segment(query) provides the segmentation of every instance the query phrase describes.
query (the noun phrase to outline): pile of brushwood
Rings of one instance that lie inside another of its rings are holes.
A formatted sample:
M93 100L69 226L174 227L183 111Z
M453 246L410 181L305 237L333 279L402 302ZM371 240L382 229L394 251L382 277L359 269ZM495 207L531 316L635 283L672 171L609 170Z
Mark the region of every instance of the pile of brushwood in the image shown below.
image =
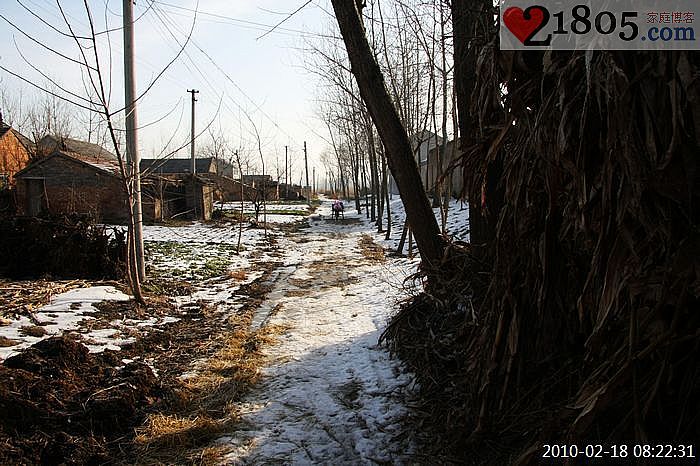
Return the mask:
M64 337L54 337L40 342L20 353L5 360L0 369L0 464L104 464L110 461L120 442L133 438L133 429L142 423L147 409L163 397L161 388L151 369L143 363L134 362L124 365L118 353L110 351L92 355L84 345Z
M407 301L384 336L417 375L424 404L419 410L421 425L432 433L428 450L447 461L481 464L529 464L541 457L543 444L628 444L658 444L690 445L700 439L700 202L699 164L700 156L700 54L689 52L556 51L515 53L500 51L495 35L487 35L473 51L476 70L468 99L473 132L464 137L461 162L474 223L488 223L468 247L451 246L439 270L423 271L430 277L426 292Z
M61 216L48 218L14 217L0 220L0 257L4 258L0 266L0 276L15 279L31 279L40 277L98 279L118 279L123 275L126 253L125 233L116 229L110 236L105 227L96 224L88 218L77 216Z

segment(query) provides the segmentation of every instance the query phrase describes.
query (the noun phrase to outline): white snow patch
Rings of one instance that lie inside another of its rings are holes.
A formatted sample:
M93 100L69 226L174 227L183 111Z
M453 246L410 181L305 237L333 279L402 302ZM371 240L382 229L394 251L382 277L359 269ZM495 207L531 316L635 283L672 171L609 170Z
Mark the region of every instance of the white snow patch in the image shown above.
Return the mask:
M79 288L68 291L55 296L50 303L38 309L34 315L35 319L47 333L41 337L34 337L22 335L21 328L35 326L34 322L26 316L22 316L18 319L12 321L10 325L0 327L0 335L12 340L19 341L17 345L9 347L0 347L0 359L5 359L21 350L49 337L59 335L66 331L76 330L80 322L89 319L94 319L89 314L98 310L92 305L106 300L115 301L124 301L130 299L129 296L111 286L95 286L97 287ZM105 345L113 346L114 342L106 342L106 330L95 330L84 335L87 338L105 342ZM100 345L93 345L96 352Z

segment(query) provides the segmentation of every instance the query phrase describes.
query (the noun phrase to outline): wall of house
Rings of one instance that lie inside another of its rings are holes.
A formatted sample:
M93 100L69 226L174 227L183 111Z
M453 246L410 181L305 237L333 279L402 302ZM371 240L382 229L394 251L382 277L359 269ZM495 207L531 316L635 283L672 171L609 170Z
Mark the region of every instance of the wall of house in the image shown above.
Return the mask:
M421 138L425 137L425 139L421 139L420 145L414 149L414 158L418 166L420 177L427 192L429 188L425 186L427 181L432 187L432 183L431 179L434 180L434 171L433 167L428 170L429 155L433 157L431 151L434 151L437 143L442 139L429 132L429 136L422 135ZM398 186L397 186L392 174L389 172L389 189L391 194L399 194ZM416 142L414 137L411 144L415 147Z
M4 178L7 178L7 182L10 187L15 185L14 178L15 173L24 168L29 162L30 156L26 149L15 136L10 129L0 139L0 189L3 189L5 183Z
M459 157L457 149L454 145L454 141L450 141L446 146L446 152L442 159L441 167L437 164L437 158L438 150L442 151L442 146L432 149L429 154L429 161L427 169L428 175L428 190L432 190L438 178L443 175L448 168L452 164L453 160ZM451 195L456 196L461 195L463 188L463 172L461 166L453 170L451 175L446 178L445 182L451 182Z
M17 201L19 213L25 215L35 215L38 207L52 214L67 214L72 213L93 215L98 221L113 222L124 222L128 217L126 197L118 177L109 175L87 165L61 157L53 157L23 172L17 180ZM36 196L41 196L40 201Z

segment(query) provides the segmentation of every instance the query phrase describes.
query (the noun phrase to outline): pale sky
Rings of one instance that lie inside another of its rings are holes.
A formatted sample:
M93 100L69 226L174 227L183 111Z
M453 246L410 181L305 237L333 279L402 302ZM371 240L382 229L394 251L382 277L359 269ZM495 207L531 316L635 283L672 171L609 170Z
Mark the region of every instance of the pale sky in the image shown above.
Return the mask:
M303 164L303 141L307 141L311 165L316 165L318 174L323 171L318 160L327 143L314 132L324 135L325 127L315 116L315 102L318 84L314 75L304 69L303 48L307 40L335 41L341 48L328 0L313 0L270 34L259 37L307 2L303 0L166 0L161 1L139 0L134 6L136 46L137 88L141 93L177 54L194 22L192 37L184 52L139 103L138 112L139 126L148 125L140 130L139 140L142 158L154 157L172 138L171 148L188 141L190 128L190 89L198 89L195 125L199 132L211 123L215 132L220 126L233 147L242 147L258 160L257 145L252 126L244 112L249 113L260 132L266 163L266 172L274 175L276 158L283 166L285 144L293 161L294 182L298 182ZM48 82L31 65L76 94L86 96L79 66L46 50L0 17L0 37L5 45L0 52L0 65L37 83ZM0 14L24 32L71 58L79 58L78 48L74 41L43 24L33 13L65 33L68 29L54 0L2 0L3 7ZM123 107L123 49L122 30L117 30L109 34L101 34L98 46L107 75L111 65L112 111ZM121 27L121 0L89 0L96 31ZM77 35L85 35L90 31L82 0L60 0L61 4ZM25 102L34 98L38 91L0 69L0 85L8 93L22 96ZM210 140L209 134L203 134L196 144L204 144ZM189 147L184 147L177 156L189 156ZM110 46L112 62L108 60Z

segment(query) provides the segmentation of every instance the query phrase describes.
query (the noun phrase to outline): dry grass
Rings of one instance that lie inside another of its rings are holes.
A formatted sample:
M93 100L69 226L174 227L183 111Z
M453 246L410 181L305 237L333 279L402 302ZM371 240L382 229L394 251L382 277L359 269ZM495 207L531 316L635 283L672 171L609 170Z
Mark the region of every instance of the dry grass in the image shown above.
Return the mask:
M312 278L299 279L297 278L291 278L287 281L292 285L298 288L311 288L314 284L316 280Z
M36 325L34 326L22 326L20 329L20 334L24 336L40 337L45 336L47 332L45 328L41 326Z
M22 281L0 280L0 309L3 316L14 316L31 314L33 310L41 307L49 303L53 296L70 290L76 288L90 286L90 282L83 280L57 281L42 280Z
M237 414L237 404L261 378L260 370L265 358L261 351L262 346L274 343L276 336L286 328L279 326L267 326L256 331L250 331L250 316L250 315L232 317L233 330L223 336L223 344L219 350L202 364L195 375L181 381L173 413L159 413L151 415L143 426L138 429L135 444L139 464L169 464L176 463L199 464L219 464L229 449L225 446L212 446L212 442L227 433L234 431L240 420Z
M139 444L148 445L149 448L160 448L172 451L183 448L190 448L199 444L204 440L212 439L220 431L221 423L205 415L192 418L180 417L172 415L156 414L149 416L145 426L138 429L135 441Z
M368 235L362 235L358 243L362 254L366 258L375 262L383 262L386 260L383 248L379 245L374 242L373 238Z
M228 272L228 276L229 278L237 280L242 281L246 280L247 276L247 273L243 270L236 270L234 271L230 271Z
M3 336L0 336L0 347L9 347L18 345L21 342L17 340L13 340Z

